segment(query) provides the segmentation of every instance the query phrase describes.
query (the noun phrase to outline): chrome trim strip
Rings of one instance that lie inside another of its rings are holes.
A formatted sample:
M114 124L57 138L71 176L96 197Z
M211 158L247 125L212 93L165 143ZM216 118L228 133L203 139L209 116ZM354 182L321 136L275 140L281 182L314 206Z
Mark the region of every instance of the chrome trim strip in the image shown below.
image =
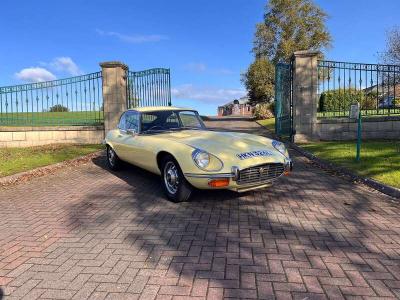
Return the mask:
M211 174L205 174L189 173L185 173L183 174L187 177L200 178L207 178L211 179L216 178L233 178L233 174L229 173L225 173Z
M239 178L239 173L240 171L238 167L237 166L233 166L232 169L233 181L237 181Z

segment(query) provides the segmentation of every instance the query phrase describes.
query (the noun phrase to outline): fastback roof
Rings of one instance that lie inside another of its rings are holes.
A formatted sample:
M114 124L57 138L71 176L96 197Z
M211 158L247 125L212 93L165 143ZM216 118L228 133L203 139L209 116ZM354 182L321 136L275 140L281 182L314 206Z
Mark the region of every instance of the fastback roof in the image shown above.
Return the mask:
M172 106L149 106L147 107L139 107L129 110L135 110L139 112L145 112L158 111L165 110L163 111L178 110L193 110L189 108L174 107Z

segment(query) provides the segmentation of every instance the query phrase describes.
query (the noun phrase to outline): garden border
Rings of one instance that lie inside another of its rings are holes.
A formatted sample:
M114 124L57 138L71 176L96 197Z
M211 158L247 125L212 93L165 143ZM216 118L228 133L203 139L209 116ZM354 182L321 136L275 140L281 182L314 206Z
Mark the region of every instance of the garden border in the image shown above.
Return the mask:
M28 181L33 178L40 177L53 173L58 170L65 168L69 166L77 166L88 162L95 158L103 156L105 152L104 150L101 150L85 155L53 164L36 168L26 171L11 175L0 178L0 187L4 187L6 186L13 185Z
M346 168L337 165L326 160L320 158L309 152L305 150L299 146L293 143L289 143L290 147L311 161L315 163L323 169L333 171L339 174L349 177L351 181L359 182L369 187L382 193L397 199L400 199L400 189L395 188L377 181L371 178L361 176L353 172Z
M344 167L339 166L326 160L322 159L307 151L302 148L296 144L291 142L285 142L280 139L277 135L266 128L256 121L256 123L272 134L275 139L278 139L287 144L294 150L311 161L315 163L324 170L333 171L348 178L351 181L360 183L365 185L384 194L394 198L400 200L400 189L384 184L373 179L368 177L364 177L357 174Z

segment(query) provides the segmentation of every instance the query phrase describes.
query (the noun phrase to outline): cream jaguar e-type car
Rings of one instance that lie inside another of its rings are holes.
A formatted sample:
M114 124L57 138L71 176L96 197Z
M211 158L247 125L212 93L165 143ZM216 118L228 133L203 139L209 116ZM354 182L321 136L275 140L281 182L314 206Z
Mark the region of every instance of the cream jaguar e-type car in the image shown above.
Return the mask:
M106 135L105 142L107 149L107 161L110 168L117 171L123 161L130 163L154 173L161 175L164 189L168 198L176 202L186 201L194 188L203 189L227 189L239 192L266 187L283 174L288 174L292 168L292 163L289 157L288 152L283 143L263 137L251 134L232 132L220 132L207 130L197 111L189 109L170 107L145 107L127 111L122 114L117 129L111 131Z

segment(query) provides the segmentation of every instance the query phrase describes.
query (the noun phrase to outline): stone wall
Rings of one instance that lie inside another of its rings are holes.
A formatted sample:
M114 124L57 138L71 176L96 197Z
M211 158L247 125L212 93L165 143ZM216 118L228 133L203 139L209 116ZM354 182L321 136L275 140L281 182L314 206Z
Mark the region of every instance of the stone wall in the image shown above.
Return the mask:
M318 73L317 64L320 53L311 51L298 51L293 54L293 120L294 142L306 142L316 140L349 140L356 139L357 135L357 121L346 118L317 118L318 96ZM363 139L400 139L400 116L377 116L375 117L363 117L362 132Z
M347 118L330 118L328 119L318 119L315 125L315 135L314 137L320 140L352 140L357 138L357 123L355 120L351 120ZM373 117L363 118L362 123L362 138L367 139L400 139L400 117L385 117Z
M0 127L0 147L25 147L52 144L68 143L83 144L98 144L102 142L104 138L104 126L66 126L44 127L6 127Z

